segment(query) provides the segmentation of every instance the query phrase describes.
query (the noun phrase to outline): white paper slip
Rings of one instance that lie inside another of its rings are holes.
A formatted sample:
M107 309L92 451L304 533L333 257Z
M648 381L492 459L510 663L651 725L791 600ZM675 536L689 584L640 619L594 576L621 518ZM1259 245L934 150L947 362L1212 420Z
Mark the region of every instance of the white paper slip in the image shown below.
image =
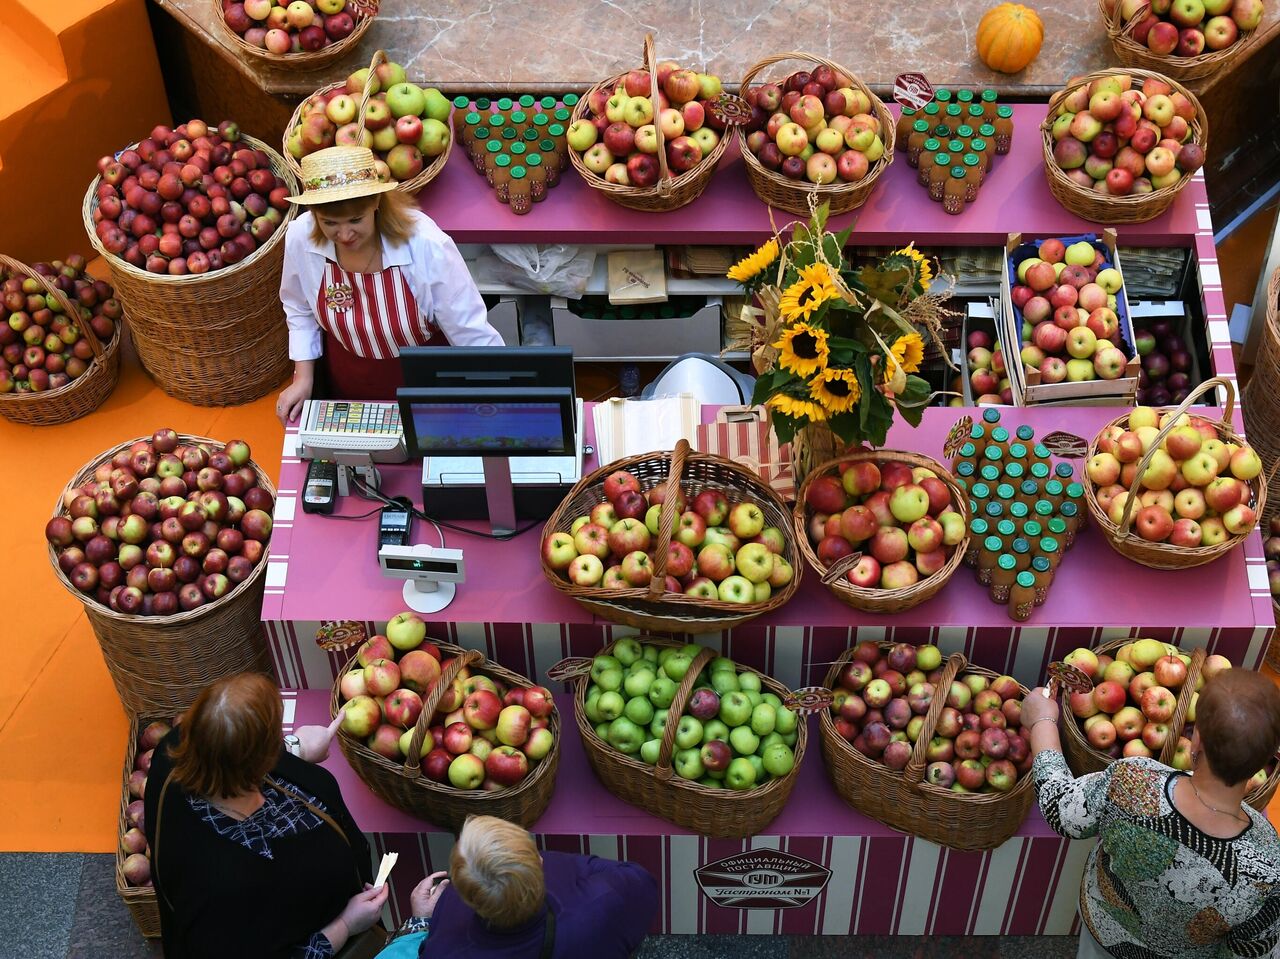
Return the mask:
M700 421L701 405L692 394L682 393L677 396L646 400L616 398L597 404L593 411L595 427L597 460L601 465L623 457L659 450L672 450L679 438L684 438L692 445L696 438L696 428Z
M379 888L384 884L389 874L398 860L398 853L392 852L384 854L373 884L373 888Z

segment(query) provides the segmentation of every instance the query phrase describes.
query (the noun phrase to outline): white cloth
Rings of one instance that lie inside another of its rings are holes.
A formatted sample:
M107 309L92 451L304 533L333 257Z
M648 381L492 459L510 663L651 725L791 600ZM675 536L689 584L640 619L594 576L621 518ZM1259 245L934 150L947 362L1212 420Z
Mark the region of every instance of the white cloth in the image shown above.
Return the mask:
M1090 933L1088 928L1082 921L1082 926L1078 944L1077 959L1113 959L1112 954L1103 948Z
M406 243L396 243L382 236L382 267L399 266L407 278L420 311L437 325L453 346L503 346L501 335L488 323L485 305L454 242L424 213L413 211L413 232ZM326 239L317 244L311 237L314 214L306 211L289 225L285 241L284 262L280 293L289 329L289 355L292 360L313 360L321 357L323 339L316 312L316 304L327 261L337 262L336 246Z

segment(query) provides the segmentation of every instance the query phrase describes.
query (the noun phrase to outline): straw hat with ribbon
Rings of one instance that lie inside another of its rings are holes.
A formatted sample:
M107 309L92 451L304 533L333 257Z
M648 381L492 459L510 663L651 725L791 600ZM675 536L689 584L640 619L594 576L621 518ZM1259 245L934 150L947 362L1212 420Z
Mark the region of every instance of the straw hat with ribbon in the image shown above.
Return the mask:
M379 194L397 189L396 182L383 180L378 171L374 154L369 148L355 146L336 146L317 151L303 157L301 161L303 193L288 198L290 202L302 205L315 205Z

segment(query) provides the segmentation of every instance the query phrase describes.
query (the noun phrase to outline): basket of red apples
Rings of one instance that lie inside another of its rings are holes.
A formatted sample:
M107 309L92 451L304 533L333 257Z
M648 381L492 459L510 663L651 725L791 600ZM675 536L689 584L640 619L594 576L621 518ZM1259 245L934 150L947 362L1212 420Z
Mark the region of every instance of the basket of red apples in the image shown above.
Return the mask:
M577 484L545 525L540 553L544 575L555 588L605 620L646 629L683 633L720 632L782 607L795 593L800 579L799 553L784 502L754 470L716 455L692 451L682 439L673 452L655 452L624 458L595 471Z
M152 881L151 852L145 834L144 794L153 751L173 727L167 720L144 722L134 715L131 720L123 774L123 785L120 804L119 841L116 851L115 883L117 891L142 935L151 939L160 938L161 932L157 895Z
M819 55L791 51L763 59L748 70L741 84L746 98L762 122L759 129L739 129L739 142L749 180L755 193L769 205L799 215L810 215L810 202L829 203L831 214L846 213L863 205L879 177L892 162L896 124L882 101L852 73ZM804 61L806 67L780 80L751 86L756 77L771 65L790 60Z
M1149 638L1110 641L1091 650L1078 647L1063 659L1085 673L1094 684L1091 692L1063 693L1063 751L1073 772L1079 775L1103 770L1115 759L1125 757L1153 758L1168 766L1188 772L1192 767L1191 739L1199 694L1214 677L1233 665L1224 655L1207 655L1202 647L1188 654L1169 644ZM1252 777L1244 800L1255 808L1264 811L1280 783L1280 765L1274 760Z
M794 533L807 563L814 568L830 591L848 606L867 612L892 613L910 609L937 594L960 565L968 539L968 500L948 469L927 456L902 451L874 450L847 454L816 467L804 480L793 513Z
M819 727L823 754L836 791L853 808L896 829L957 849L993 849L1015 834L1033 803L1029 732L1021 727L1021 707L1028 690L1014 679L971 664L958 652L945 660L936 646L863 642L844 653L830 669L824 683L835 694L831 707L820 714Z
M1208 118L1196 96L1175 80L1146 70L1135 69L1123 74L1110 71L1095 72L1076 79L1051 98L1042 129L1045 174L1051 193L1064 208L1084 219L1107 224L1145 222L1165 213L1196 171L1203 167L1208 145Z
M215 127L198 118L173 128L157 125L146 138L118 153L103 156L82 204L82 217L92 245L105 258L140 360L165 393L196 405L239 405L276 389L290 367L279 295L286 226L296 213L286 198L298 192L297 182L280 155L263 142L241 134L237 125L226 120Z
M378 796L397 808L456 832L470 815L491 815L530 827L550 804L559 757L560 719L550 691L486 659L479 652L427 639L425 621L408 611L389 619L385 634L366 639L335 680L331 701L331 716L344 712L337 742L354 771Z
M722 89L720 78L685 68L673 61L656 61L652 34L644 39L644 66L595 85L576 105L567 134L570 162L589 186L623 207L647 211L668 211L684 206L701 195L726 149L726 116L715 108Z
M261 608L275 489L242 440L225 443L161 428L150 437L124 442L95 457L66 485L44 530L50 559L60 584L83 603L124 706L136 714L173 713L187 708L201 689L222 676L248 670L271 672L261 624Z
M109 284L84 273L85 259L77 254L51 264L37 263L32 267L0 253L0 287L8 322L0 325L0 417L27 425L51 425L70 421L97 409L110 395L118 379L121 339L119 323L123 312Z
M216 11L215 17L229 45L239 53L273 66L281 66L310 71L329 65L357 46L378 13L379 0L210 0Z
M1116 60L1122 65L1156 70L1181 81L1202 80L1226 68L1228 62L1251 44L1264 14L1263 0L1099 0L1099 5Z
M452 104L437 89L408 82L403 66L388 61L384 51L377 51L369 67L356 71L344 80L322 87L298 105L285 129L282 153L290 170L301 179L301 157L335 145L364 146L374 151L377 167L384 180L396 181L400 191L413 194L433 180L445 168L454 140L449 124Z
M1155 569L1184 569L1210 563L1236 548L1256 526L1265 509L1267 488L1260 458L1230 426L1235 404L1234 388L1228 380L1214 377L1197 386L1177 408L1162 410L1139 406L1110 422L1094 439L1088 448L1086 502L1108 544L1124 557ZM1186 414L1192 402L1215 387L1222 387L1227 398L1220 420Z

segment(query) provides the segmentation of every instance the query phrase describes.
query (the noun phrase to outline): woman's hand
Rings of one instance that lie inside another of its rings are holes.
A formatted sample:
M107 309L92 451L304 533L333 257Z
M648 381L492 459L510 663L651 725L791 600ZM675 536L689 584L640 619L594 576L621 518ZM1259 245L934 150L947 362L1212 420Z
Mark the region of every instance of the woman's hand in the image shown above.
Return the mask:
M282 424L286 425L290 422L296 421L300 415L303 403L311 397L313 386L312 379L295 376L294 381L279 394L276 406L276 413Z
M344 710L340 709L328 727L309 725L299 727L293 732L299 740L299 758L312 763L320 763L326 759L333 739L344 717Z
M431 918L441 895L449 883L446 872L442 871L429 875L417 885L411 894L411 904L412 912L415 917Z
M1059 706L1056 700L1047 696L1045 687L1039 687L1033 690L1023 699L1020 722L1024 729L1030 730L1035 723L1041 719L1050 720L1056 723L1059 716Z
M376 889L366 883L362 891L352 896L339 918L346 928L350 936L355 936L369 929L379 920L381 912L389 894L389 887L385 884Z

